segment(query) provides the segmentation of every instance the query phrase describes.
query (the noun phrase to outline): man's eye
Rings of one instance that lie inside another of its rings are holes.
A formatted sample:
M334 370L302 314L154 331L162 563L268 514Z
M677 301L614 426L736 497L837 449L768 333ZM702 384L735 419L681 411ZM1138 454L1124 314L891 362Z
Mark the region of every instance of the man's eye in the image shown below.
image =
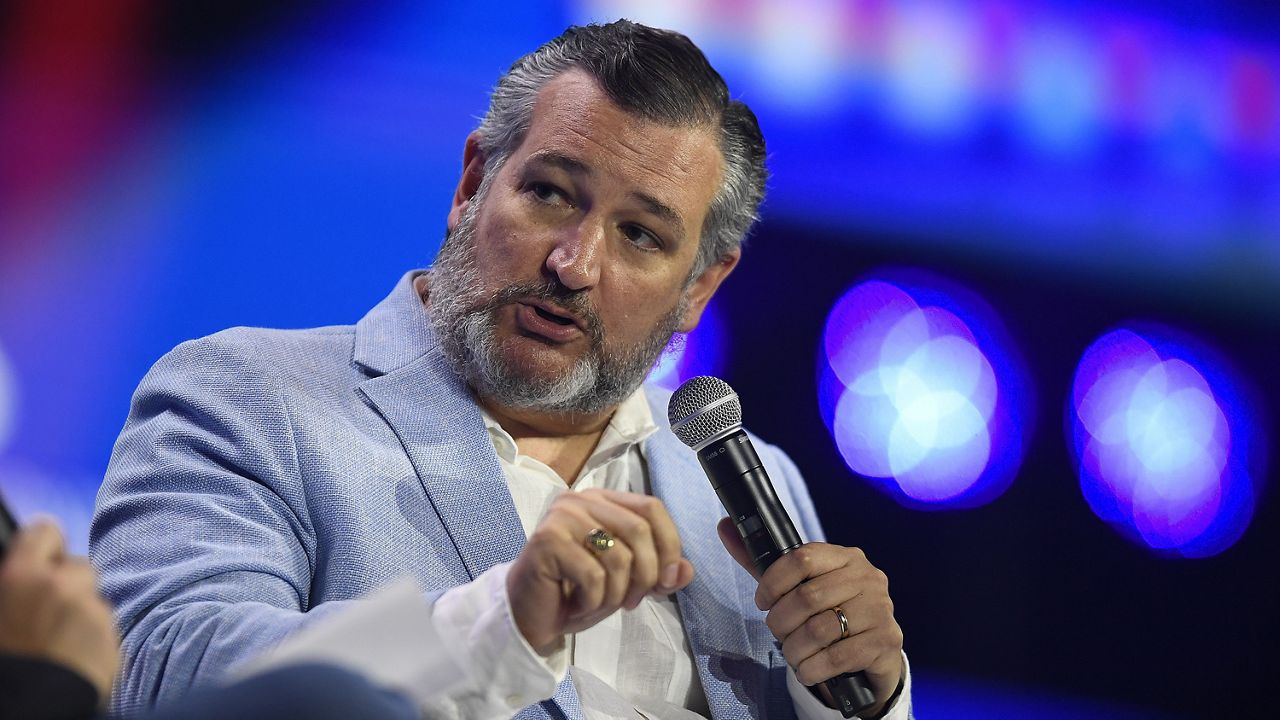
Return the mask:
M541 182L532 182L528 187L529 191L538 201L549 204L553 204L559 202L563 202L567 203L567 199L564 194L556 187L550 184Z
M640 226L628 224L622 226L622 231L625 237L634 245L642 249L651 250L656 250L661 248L662 244L659 238L651 232Z

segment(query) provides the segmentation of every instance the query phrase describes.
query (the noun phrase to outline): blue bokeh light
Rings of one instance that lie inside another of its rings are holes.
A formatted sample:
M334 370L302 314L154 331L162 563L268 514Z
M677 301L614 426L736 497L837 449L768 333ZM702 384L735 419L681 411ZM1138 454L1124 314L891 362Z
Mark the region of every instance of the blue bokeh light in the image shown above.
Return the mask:
M1030 404L1022 372L993 313L976 297L921 273L884 273L897 279L872 279L855 285L839 299L827 319L819 381L819 408L847 465L911 508L973 507L993 500L1008 487L1020 463Z
M1152 327L1139 330L1126 327L1107 332L1087 349L1076 370L1069 420L1082 491L1093 512L1132 540L1166 554L1204 558L1224 551L1238 540L1251 520L1257 489L1254 479L1263 477L1262 443L1258 441L1259 418L1254 417L1237 381L1221 359L1165 328Z

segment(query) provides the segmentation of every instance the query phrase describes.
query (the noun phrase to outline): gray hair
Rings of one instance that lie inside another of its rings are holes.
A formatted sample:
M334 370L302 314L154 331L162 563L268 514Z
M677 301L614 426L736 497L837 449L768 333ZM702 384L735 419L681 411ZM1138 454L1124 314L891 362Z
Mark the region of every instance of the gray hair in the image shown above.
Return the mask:
M753 112L742 101L730 100L726 84L699 49L686 36L672 31L655 29L624 19L605 25L575 26L517 61L499 80L479 129L479 147L486 160L486 175L497 171L521 143L530 126L537 95L545 84L571 68L585 69L620 108L651 121L674 126L719 127L719 144L725 167L723 181L712 201L701 234L701 242L690 280L738 248L757 219L767 177L764 140Z

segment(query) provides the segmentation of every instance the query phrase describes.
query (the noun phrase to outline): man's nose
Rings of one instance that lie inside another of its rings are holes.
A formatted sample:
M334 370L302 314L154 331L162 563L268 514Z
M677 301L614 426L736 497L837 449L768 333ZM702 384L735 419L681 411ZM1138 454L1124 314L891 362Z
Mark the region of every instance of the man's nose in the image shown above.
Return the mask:
M546 262L546 269L554 274L564 286L571 290L580 290L592 287L599 281L605 233L604 228L598 223L585 221L563 230L547 257Z

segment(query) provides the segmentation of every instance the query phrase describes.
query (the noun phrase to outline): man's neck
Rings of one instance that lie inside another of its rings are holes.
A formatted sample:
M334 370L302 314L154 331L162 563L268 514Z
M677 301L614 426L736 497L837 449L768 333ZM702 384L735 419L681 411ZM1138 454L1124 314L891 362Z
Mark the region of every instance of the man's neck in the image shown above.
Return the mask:
M616 408L592 414L558 414L502 407L481 397L479 402L496 422L513 438L520 453L538 460L552 469L571 487L597 445Z

